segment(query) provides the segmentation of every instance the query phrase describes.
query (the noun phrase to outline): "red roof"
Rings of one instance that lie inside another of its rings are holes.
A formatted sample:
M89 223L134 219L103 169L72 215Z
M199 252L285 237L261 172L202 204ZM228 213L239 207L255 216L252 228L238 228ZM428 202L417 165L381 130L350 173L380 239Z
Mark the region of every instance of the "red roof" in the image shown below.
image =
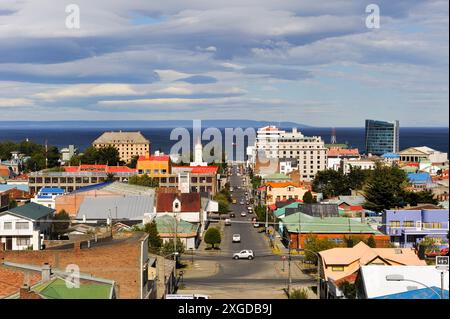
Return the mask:
M175 166L172 168L179 168L186 169L190 169L190 172L193 173L201 174L202 173L217 173L218 169L218 166Z
M184 193L180 194L170 193L157 193L157 204L156 206L157 212L173 212L173 203L176 198L180 199L181 205L181 212L199 212L201 209L201 201L199 193Z
M160 156L140 156L138 160L141 161L163 161L165 162L170 160L170 156L166 155L162 155Z
M337 147L333 148L330 148L328 152L328 156L330 157L345 156L358 156L359 154L359 150L357 149L345 149Z
M84 165L76 166L64 166L65 172L103 172L112 173L131 172L135 172L136 170L128 167L126 166L117 166L97 165L92 165L82 164Z

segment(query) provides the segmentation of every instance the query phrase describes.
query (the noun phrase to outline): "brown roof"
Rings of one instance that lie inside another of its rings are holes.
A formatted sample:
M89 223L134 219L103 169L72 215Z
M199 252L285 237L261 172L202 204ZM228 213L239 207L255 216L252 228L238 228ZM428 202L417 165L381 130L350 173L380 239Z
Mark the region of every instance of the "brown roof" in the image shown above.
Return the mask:
M179 194L171 193L157 193L157 212L173 212L173 202L177 197L181 203L181 212L199 212L201 209L201 202L199 193L183 193Z
M11 268L6 267L0 264L0 299L18 292L21 287L23 286L25 278L25 274L23 271ZM38 272L29 272L29 287L37 283L41 280L41 274Z

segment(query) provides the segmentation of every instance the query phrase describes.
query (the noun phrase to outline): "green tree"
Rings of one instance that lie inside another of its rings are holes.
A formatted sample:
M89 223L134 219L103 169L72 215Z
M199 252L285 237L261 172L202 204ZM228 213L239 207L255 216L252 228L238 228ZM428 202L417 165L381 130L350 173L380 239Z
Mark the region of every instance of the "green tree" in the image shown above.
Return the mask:
M11 209L17 207L17 201L14 199L9 199L9 209Z
M367 240L367 245L372 248L376 248L376 242L373 236L370 236Z
M54 215L53 227L53 231L54 235L58 235L64 233L69 228L70 224L70 217L68 213L63 209L58 212L58 213Z
M149 247L149 252L156 254L160 251L163 244L163 241L160 236L157 229L157 225L155 221L150 222L152 223L146 223L144 227L144 231L149 234L149 241L148 239Z
M392 167L382 166L381 164L377 164L367 183L365 190L365 199L364 208L372 211L379 212L396 207L403 207L405 204L405 189L408 184L405 172L397 167Z
M106 177L105 182L111 182L115 181L115 174L111 173L108 173Z
M313 191L317 192L322 193L325 198L329 198L341 195L349 195L350 193L349 189L346 182L347 180L342 171L342 170L337 171L335 170L329 169L327 170L319 171L316 175L312 183Z
M345 236L344 239L346 246L350 248L355 246L356 245L360 242L362 241L364 242L363 238L360 236L355 235L351 235L349 236Z
M302 199L305 204L310 204L315 203L317 202L315 198L313 196L311 192L312 191L307 191L304 195Z
M346 176L346 185L349 189L349 191L354 190L359 190L363 189L364 186L371 174L371 170L363 170L359 167L355 168L356 167L350 167L350 171Z
M129 168L136 169L137 165L137 164L139 157L138 155L134 156L133 156L131 160L127 165Z
M140 176L138 175L136 175L129 178L128 183L134 185L144 186L149 187L158 187L159 183L158 179L154 178L152 178L146 174Z
M205 239L205 243L212 245L213 250L216 246L217 245L221 243L221 236L220 232L217 228L213 227L210 227L205 234L204 241Z
M357 293L356 285L351 283L347 281L343 281L339 286L340 290L343 292L344 296L348 299L356 299Z
M317 265L318 259L317 260L317 255L315 253L336 247L335 243L327 239L328 238L319 239L315 236L307 236L306 241L304 246L305 250L305 259Z
M176 248L175 250L174 240L172 239L169 240L164 243L161 250L163 255L166 256L170 254L172 254L176 252L180 255L184 253L185 249L183 242L179 239L181 238L177 238L176 243Z
M221 192L219 192L214 196L214 200L218 202L219 210L219 214L227 214L230 210L229 206L230 204L229 199L228 201L227 195Z
M289 296L287 297L290 299L308 299L308 289L306 288L299 288L301 289L296 289L292 290Z

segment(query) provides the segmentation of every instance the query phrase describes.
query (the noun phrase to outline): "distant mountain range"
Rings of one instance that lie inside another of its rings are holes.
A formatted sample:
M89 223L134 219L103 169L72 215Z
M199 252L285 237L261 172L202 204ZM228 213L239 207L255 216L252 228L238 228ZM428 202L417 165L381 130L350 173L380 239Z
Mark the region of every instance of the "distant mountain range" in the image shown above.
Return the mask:
M44 128L48 129L73 128L79 129L84 128L121 129L139 129L162 128L168 128L183 127L190 128L193 124L193 120L154 120L150 121L130 120L120 120L118 121L0 121L0 128L7 129L19 129ZM228 127L232 128L239 127L243 128L252 127L262 127L268 125L275 125L284 128L290 128L294 127L301 128L309 128L310 126L303 124L291 122L275 122L265 121L243 120L202 120L201 124L203 128L210 127L224 128Z

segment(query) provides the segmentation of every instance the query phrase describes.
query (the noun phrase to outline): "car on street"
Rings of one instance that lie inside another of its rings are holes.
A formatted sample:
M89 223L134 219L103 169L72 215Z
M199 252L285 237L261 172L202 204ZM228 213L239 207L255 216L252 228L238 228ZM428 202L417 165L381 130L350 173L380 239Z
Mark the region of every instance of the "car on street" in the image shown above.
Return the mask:
M230 213L229 216L231 218L235 218L235 213Z
M231 220L227 218L226 220L225 218L225 226L231 226Z
M237 203L237 200L236 199L232 199L232 203L235 204Z
M240 216L241 214L241 217L246 217L247 213L246 215L246 212L242 211L244 212L241 212Z
M254 258L254 254L252 250L243 250L241 251L233 254L233 259L237 260L240 259L247 259L252 260Z
M241 200L240 203L242 205L244 205L244 201Z
M240 243L241 241L241 239L240 234L233 234L232 238L232 242L235 243Z
M260 226L261 225L257 222L256 221L253 225L254 228L259 228Z

